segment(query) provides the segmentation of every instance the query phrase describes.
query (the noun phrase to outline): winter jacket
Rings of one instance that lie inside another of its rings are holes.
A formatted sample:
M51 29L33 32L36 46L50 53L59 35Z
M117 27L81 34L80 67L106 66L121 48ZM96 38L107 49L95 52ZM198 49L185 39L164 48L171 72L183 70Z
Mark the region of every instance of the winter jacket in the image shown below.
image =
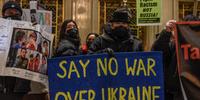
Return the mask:
M89 48L89 53L95 53L102 52L105 50L103 49L109 48L113 50L115 52L128 52L139 51L143 51L142 42L133 35L130 32L129 35L130 33L130 38L127 39L123 41L118 40L113 38L109 24L105 29L103 34L95 39L94 41Z
M170 32L168 32L164 29L159 35L157 39L154 43L152 47L152 51L162 51L163 55L163 60L164 76L165 93L165 99L167 100L171 99L175 97L171 97L177 94L181 93L180 87L180 83L179 81L177 65L176 54L175 45L174 41L171 41L172 33Z
M66 39L62 39L64 40L61 40L56 51L56 55L57 57L60 56L58 57L63 56L69 56L78 55L80 52L79 46L77 46L71 41Z

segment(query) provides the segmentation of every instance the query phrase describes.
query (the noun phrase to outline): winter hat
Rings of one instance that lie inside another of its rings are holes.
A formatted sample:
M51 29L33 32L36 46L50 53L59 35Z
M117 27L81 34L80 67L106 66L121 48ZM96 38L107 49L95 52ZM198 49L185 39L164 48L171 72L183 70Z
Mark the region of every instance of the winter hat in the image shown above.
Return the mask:
M19 4L14 1L9 1L7 2L3 5L2 12L3 15L7 9L12 9L10 8L18 10L20 13L21 16L22 14L22 9Z
M128 11L123 10L119 9L115 10L117 11L113 11L115 12L112 14L110 22L124 22L129 23L129 15Z

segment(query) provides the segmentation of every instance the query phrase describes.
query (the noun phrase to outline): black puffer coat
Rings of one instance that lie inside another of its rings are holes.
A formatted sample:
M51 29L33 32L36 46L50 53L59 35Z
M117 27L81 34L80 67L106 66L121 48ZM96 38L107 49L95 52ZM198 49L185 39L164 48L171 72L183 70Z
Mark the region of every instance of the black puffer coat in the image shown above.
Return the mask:
M69 56L78 55L80 52L79 46L77 46L71 41L66 39L62 39L64 40L61 40L56 51L56 55L57 57L60 56L58 57L63 56Z
M66 32L67 27L68 23L72 22L73 23L75 24L76 28L78 27L75 21L71 20L65 20L62 25L61 27L60 34L60 41L55 53L56 53L55 55L56 57L67 56L79 55L80 51L79 47L80 45L80 40L78 28L76 31L76 32L78 35L77 37L73 37L69 35L70 34Z
M113 38L111 31L110 26L107 26L104 31L104 33L100 36L96 38L89 48L89 53L94 53L103 52L105 48L110 48L115 52L128 52L139 51L143 51L143 49L142 42L133 35L130 32L130 38L123 41L118 40Z

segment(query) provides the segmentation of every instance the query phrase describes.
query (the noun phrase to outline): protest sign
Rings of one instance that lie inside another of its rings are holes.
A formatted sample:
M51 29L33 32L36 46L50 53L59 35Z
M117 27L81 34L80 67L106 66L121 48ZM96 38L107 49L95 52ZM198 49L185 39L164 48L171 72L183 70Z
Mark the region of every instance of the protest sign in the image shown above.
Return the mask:
M1 60L0 63L0 75L3 76L12 76L22 78L39 82L46 83L48 82L47 73L47 58L49 58L50 57L53 38L53 35L50 34L44 31L41 33L39 28L39 25L34 27L33 28L32 23L23 21L6 20L1 18L0 21L0 48L1 46L0 53Z
M136 8L137 12L136 10L137 14L137 25L140 26L155 25L159 25L161 21L161 0L137 0L136 2L137 4L136 3L137 10Z
M146 53L140 52L135 53L116 53L115 56L110 58L107 54L103 54L83 56L62 57L60 58L48 59L48 69L50 93L51 100L148 100L163 100L164 96L163 76L162 59L162 54L159 52L150 52Z
M40 28L47 32L50 33L52 33L52 11L41 10L37 10L36 14L32 14L30 13L30 9L23 9L23 13L22 18L24 21L28 21L30 22L34 20L38 23L36 24L38 24L43 28Z
M200 85L200 66L199 68L200 62L200 22L198 21L194 21L196 22L181 22L177 23L176 30L176 49L178 64L179 72L182 85L183 83L183 87L182 89L185 96L186 97L189 99L194 100L199 100L200 98L199 96L200 90L199 91ZM189 83L191 84L188 84Z

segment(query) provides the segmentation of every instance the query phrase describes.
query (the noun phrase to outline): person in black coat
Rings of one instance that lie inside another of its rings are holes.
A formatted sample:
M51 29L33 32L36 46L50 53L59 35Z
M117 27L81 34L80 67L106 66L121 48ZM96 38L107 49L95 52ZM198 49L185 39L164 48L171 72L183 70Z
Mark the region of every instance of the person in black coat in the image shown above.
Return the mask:
M106 52L109 54L113 55L113 52L128 52L139 51L143 51L142 42L133 35L132 36L128 23L129 25L129 12L125 9L117 9L113 14L109 24L105 25L104 29L104 33L100 36L96 38L89 48L89 53L101 53Z
M89 33L86 38L86 42L87 48L90 47L90 46L95 39L96 38L99 36L97 33Z
M7 76L1 76L0 79L0 96L1 100L22 100L23 96L29 92L30 90L30 81L28 80ZM2 17L6 19L15 20L21 20L22 13L22 9L19 4L14 1L8 1L3 5L2 12ZM11 56L12 56L13 53L13 56L17 54L17 52L16 50L20 47L12 47L13 52L8 55ZM14 57L9 59L12 60L13 63L16 59ZM13 66L8 66L11 67Z
M174 30L175 22L177 21L173 20L169 20L166 24L165 30L164 28L158 35L157 33L157 39L154 43L152 47L152 51L162 51L163 53L163 62L164 74L164 78L165 96L165 100L175 100L180 97L178 96L181 95L181 91L180 86L178 74L177 65L176 57L175 46L174 36L172 31ZM178 100L180 100L179 98Z
M72 20L65 20L62 25L61 27L60 36L60 41L58 46L56 50L56 55L57 57L64 56L68 56L79 55L80 53L80 48L79 50L80 42L80 38L78 28L76 22Z
M183 94L185 94L185 92L189 100L199 100L200 98L199 93L200 95L200 86L199 84L197 85L193 83L192 84L191 78L196 79L195 75L190 75L190 77L185 77L186 73L182 74L180 72L180 76L178 76L178 72L177 59L175 44L174 35L174 28L176 21L174 20L169 20L166 24L166 28L162 30L161 34L160 32L157 39L154 43L152 47L152 50L155 51L162 51L163 53L164 76L165 90L165 100L183 100ZM191 14L185 16L184 21L199 21L199 19ZM199 76L199 68L193 69L198 73L197 76ZM198 32L200 29L199 25L192 28L196 28ZM182 85L184 89L184 93L181 88L181 84L183 84ZM181 83L179 81L181 78ZM199 81L196 83L200 83ZM191 25L190 27L192 27ZM189 74L188 72L187 74Z

